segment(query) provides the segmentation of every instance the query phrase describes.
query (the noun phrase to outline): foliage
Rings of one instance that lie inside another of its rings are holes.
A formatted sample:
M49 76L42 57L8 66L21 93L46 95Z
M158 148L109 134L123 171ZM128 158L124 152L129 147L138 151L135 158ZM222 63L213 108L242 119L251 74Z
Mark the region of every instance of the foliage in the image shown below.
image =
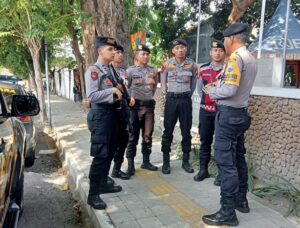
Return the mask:
M259 197L263 198L266 197L273 197L282 196L288 199L289 201L289 207L286 216L291 215L299 215L300 209L300 189L299 189L293 185L290 181L284 178L277 175L273 175L272 181L271 183L267 183L266 185L262 187L258 187L253 189L253 193Z

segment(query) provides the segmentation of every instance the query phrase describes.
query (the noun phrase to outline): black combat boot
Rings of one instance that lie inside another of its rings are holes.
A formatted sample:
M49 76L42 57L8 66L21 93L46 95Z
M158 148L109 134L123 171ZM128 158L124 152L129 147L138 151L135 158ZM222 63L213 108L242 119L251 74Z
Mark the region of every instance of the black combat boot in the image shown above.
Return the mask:
M100 193L104 194L107 193L116 193L122 191L122 187L119 185L112 184L114 185L112 185L107 183L107 177L103 177L101 180L100 188L98 189L100 189Z
M99 195L99 183L97 183L94 181L90 181L90 185L89 192L88 196L87 203L88 204L95 209L102 210L100 209L105 209L107 206L105 202L103 201L102 200Z
M237 226L239 222L238 222L234 208L235 206L235 199L225 198L223 196L222 201L222 205L220 210L215 213L210 215L206 215L202 217L203 222L209 225L213 225L217 226L224 225L233 226Z
M165 174L169 174L171 173L170 164L170 157L169 153L163 153L163 160L162 173Z
M102 210L106 208L107 206L105 202L101 199L99 195L89 195L87 200L87 204L88 204L95 209L100 210Z
M200 160L200 168L199 172L195 175L193 179L198 182L203 181L205 179L210 177L210 174L208 172L208 162L206 161Z
M112 185L116 184L115 183L115 182L111 177L107 176L107 184Z
M143 154L143 163L141 164L141 168L144 169L146 169L152 171L157 171L158 169L158 167L153 165L153 164L150 163L150 158L149 160L150 154Z
M132 176L135 174L134 159L132 158L127 158L128 162L128 167L126 173L127 175Z
M250 211L249 204L248 206L248 201L246 195L246 193L239 193L237 198L236 199L235 205L235 209L243 213L249 213Z
M192 166L189 162L189 153L183 153L183 157L182 168L188 173L193 173L194 171L194 170Z
M125 173L120 170L121 166L121 164L117 163L115 163L114 166L114 168L113 168L111 176L114 178L119 178L123 180L127 180L131 178L130 177L129 175Z

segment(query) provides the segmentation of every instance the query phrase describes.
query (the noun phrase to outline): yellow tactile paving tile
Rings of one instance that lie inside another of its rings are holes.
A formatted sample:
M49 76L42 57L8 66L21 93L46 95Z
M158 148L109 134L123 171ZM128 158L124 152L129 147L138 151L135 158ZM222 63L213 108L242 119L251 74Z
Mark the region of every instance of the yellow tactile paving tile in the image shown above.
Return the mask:
M149 180L159 178L159 177L156 173L151 171L137 170L135 174L135 177L136 175L139 179L144 180Z
M164 203L168 205L177 204L185 203L189 201L190 199L186 196L183 194L179 192L175 192L171 194L167 194L159 196L159 197Z
M171 185L166 182L161 182L157 183L147 184L147 186L154 194L159 196L160 195L165 195L171 193L177 192L176 188L175 188Z
M139 170L136 175L145 185L148 189L162 201L167 205L179 216L193 227L207 228L213 226L208 226L202 222L202 216L208 213L206 209L197 204L193 201L187 196L183 193L179 191L176 187L164 180L164 179L154 172L149 171Z

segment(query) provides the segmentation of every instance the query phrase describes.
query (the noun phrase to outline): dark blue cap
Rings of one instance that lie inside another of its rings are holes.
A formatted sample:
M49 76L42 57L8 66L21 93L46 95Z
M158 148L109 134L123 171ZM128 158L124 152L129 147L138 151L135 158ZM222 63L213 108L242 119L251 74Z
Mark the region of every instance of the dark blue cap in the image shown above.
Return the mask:
M222 42L217 40L215 40L211 42L211 48L220 48L224 50L225 52L225 48Z
M150 53L150 48L145 45L137 45L136 51L144 51Z
M187 47L188 46L187 42L183 39L176 39L171 42L171 46L172 48L176 46L181 44L182 45L186 46Z
M106 46L108 46L106 45L116 47L117 43L115 39L110 37L96 37L96 43L95 45L98 50L99 47Z
M239 34L247 31L248 29L248 25L244 23L233 23L235 24L231 24L223 33L224 38L225 37L229 37L230 36Z
M120 45L118 43L115 47L116 50L119 51L124 52L124 48Z

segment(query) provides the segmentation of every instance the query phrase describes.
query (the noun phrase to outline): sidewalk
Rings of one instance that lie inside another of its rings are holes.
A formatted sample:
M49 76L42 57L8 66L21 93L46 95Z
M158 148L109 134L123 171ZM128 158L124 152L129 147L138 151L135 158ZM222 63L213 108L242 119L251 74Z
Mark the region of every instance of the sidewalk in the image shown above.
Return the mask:
M213 179L209 178L199 183L192 180L194 174L187 174L182 170L180 161L171 161L172 174L168 175L161 174L162 156L160 150L160 141L158 140L153 143L153 150L151 161L159 166L159 172L154 172L146 171L139 168L141 161L141 154L140 152L135 160L137 169L136 174L131 180L123 180L115 179L123 188L122 192L115 194L103 194L101 196L108 206L107 210L94 210L86 204L87 195L89 187L89 181L88 176L91 159L89 155L89 149L90 145L89 140L90 135L86 126L86 114L80 106L80 105L54 95L51 96L52 119L53 128L57 138L58 144L62 152L64 169L68 171L72 184L72 190L79 194L80 200L95 227L124 227L132 228L143 227L147 228L170 227L178 228L197 227L212 227L204 224L201 219L202 215L209 213L213 213L219 209L219 188L213 185ZM245 228L286 228L299 227L275 211L263 205L255 200L255 197L249 196L249 202L251 210L249 214L236 213L240 223L238 227ZM122 169L126 169L127 162L124 163Z

